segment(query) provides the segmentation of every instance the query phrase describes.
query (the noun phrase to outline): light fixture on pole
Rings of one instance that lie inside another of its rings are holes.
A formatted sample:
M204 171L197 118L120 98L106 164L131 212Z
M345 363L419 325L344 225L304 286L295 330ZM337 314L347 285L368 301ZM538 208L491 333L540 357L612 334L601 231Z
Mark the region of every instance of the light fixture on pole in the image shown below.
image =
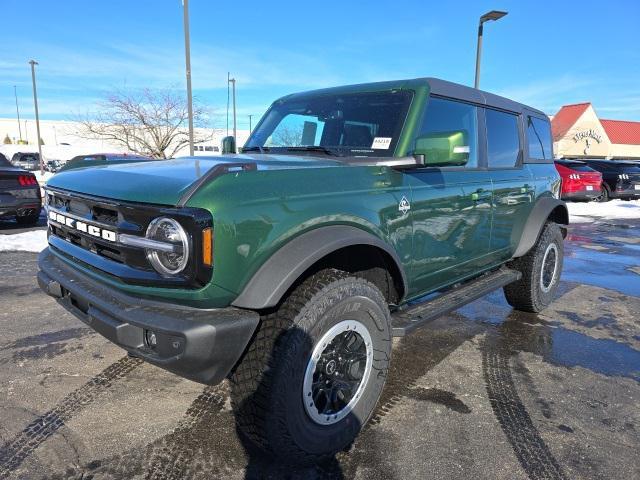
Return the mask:
M474 87L479 89L480 71L480 65L482 44L483 28L483 24L488 21L495 21L503 17L508 14L508 12L493 10L481 16L480 19L478 29L477 49L476 62L476 66Z
M236 111L236 78L231 78L227 81L232 84L232 94L233 116L233 136L235 141L235 145L237 145L237 134ZM234 152L237 153L237 147Z
M22 131L20 120L20 116L18 103L17 92L17 88L14 84L14 92L16 107L17 118L19 130L19 143L22 143L22 134L21 129Z
M183 17L185 41L185 58L186 70L187 92L188 114L189 138L189 148L190 156L194 156L194 143L193 120L192 91L191 86L191 74L190 51L189 15L188 10L188 0L183 0Z
M37 141L40 163L40 167L41 175L44 176L44 164L42 155L40 127L39 120L39 115L37 97L36 83L35 74L35 65L39 64L34 60L30 60L29 63L31 66L32 80L33 88L34 104L36 123Z

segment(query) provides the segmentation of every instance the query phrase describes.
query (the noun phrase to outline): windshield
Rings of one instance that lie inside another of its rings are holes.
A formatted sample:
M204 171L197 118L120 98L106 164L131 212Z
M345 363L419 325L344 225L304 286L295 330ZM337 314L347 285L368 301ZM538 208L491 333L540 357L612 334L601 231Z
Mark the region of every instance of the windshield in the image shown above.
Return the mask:
M251 135L242 151L280 153L294 153L307 152L314 154L345 156L392 156L406 116L412 96L410 91L387 91L381 92L325 95L306 98L283 99L273 104Z

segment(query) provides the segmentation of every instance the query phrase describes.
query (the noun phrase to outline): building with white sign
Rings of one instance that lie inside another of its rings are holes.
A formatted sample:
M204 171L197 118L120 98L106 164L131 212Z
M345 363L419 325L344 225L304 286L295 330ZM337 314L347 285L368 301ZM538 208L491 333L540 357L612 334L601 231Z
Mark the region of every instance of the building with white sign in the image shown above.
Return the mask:
M120 144L103 140L97 140L84 138L79 135L80 126L77 122L57 120L40 120L41 137L43 142L42 151L44 160L58 160L64 163L75 156L102 153L130 153ZM17 152L38 152L35 120L21 120L19 125L17 119L7 118L0 118L0 152L10 159ZM212 129L196 128L196 134L209 139L194 145L194 155L201 156L220 155L220 146L223 137L227 135L226 129ZM237 144L240 148L249 137L249 131L245 129L237 129ZM177 152L176 156L185 156L189 154L188 145Z
M590 158L629 159L640 160L640 122L600 119L597 115L591 103L582 103L563 106L551 120L555 155L559 158Z

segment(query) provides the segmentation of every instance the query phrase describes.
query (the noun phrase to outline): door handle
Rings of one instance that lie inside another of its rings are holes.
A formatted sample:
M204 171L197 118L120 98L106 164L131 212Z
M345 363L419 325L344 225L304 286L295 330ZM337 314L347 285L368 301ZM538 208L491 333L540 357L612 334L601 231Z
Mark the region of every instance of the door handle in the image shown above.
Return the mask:
M524 186L520 188L520 192L523 194L528 193L531 191L532 191L532 187L528 184L525 184Z
M482 197L486 197L488 193L490 196L490 190L487 190L482 188L478 188L475 192L471 193L470 197L472 201L477 201Z

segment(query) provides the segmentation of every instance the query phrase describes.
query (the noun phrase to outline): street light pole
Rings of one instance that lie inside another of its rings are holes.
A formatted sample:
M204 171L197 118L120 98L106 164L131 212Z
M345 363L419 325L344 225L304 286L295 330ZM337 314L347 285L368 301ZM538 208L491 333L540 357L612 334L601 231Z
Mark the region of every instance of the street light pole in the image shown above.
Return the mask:
M252 130L252 116L254 115L250 114L248 115L249 119L249 134L251 134Z
M237 131L236 112L236 79L231 77L228 81L232 84L232 93L233 115L233 136L237 147ZM236 149L235 153L237 153L237 148Z
M187 91L188 113L189 137L189 148L190 156L194 156L194 143L193 120L192 91L191 82L190 44L189 21L188 4L188 0L183 0L183 17L185 41L185 55L186 73Z
M34 60L30 60L29 63L31 66L32 80L33 88L34 104L36 121L37 141L39 155L40 161L40 167L41 175L44 176L44 164L42 155L41 140L39 117L38 105L37 98L36 81L35 76L35 65L39 64Z
M482 46L483 28L483 24L488 21L495 21L503 17L508 14L508 12L500 11L493 10L481 16L480 19L478 28L477 49L476 60L475 79L474 86L477 90L479 88L480 74L481 52Z
M20 116L18 103L17 94L17 88L14 84L14 92L16 107L17 116L19 131L19 138L21 144L22 142L21 125L20 120Z

